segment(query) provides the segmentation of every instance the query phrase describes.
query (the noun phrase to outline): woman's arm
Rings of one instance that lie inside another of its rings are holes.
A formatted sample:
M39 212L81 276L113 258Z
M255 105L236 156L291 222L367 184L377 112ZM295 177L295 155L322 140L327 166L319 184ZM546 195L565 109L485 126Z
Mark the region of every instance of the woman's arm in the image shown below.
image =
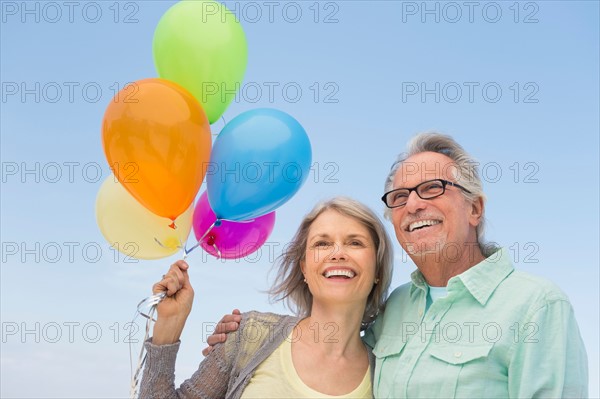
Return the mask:
M190 266L184 261L179 261L172 265L167 274L163 276L162 280L153 286L153 293L166 292L167 296L157 306L157 320L153 332L153 337L144 344L147 351L147 357L140 389L140 398L198 398L207 399L224 397L227 389L231 367L231 356L226 355L224 345L203 361L197 371L176 390L174 383L175 377L175 363L180 344L179 339L192 306L194 294L187 271Z
M152 343L156 345L172 344L177 342L179 339L192 308L194 293L193 289L190 283L188 272L189 265L185 261L181 260L171 266L169 270L158 283L154 284L153 289L154 294L162 292L166 292L167 296L157 305L157 319L153 331Z
M184 399L211 399L224 398L228 387L233 363L231 353L225 353L232 349L226 347L233 345L235 340L231 340L229 344L220 345L212 351L210 355L202 361L198 370L193 374L191 378L183 382L179 388L175 389L175 362L180 343L161 345L153 345L150 340L146 342L147 358L140 390L140 398L171 399L175 398Z

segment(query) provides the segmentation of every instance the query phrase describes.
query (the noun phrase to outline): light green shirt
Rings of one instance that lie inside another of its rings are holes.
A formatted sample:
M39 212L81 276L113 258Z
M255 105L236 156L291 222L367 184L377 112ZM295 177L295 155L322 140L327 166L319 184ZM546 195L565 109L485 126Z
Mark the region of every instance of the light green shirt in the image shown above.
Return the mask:
M365 341L372 346L376 359L373 390L375 398L535 398L539 397L560 398L567 397L580 398L588 396L587 356L573 312L567 297L553 284L547 280L514 270L508 252L500 249L488 258L448 281L448 295L433 302L426 312L427 285L419 270L412 274L412 282L397 288L388 299L385 311L365 334Z
M429 286L426 305L426 311L433 302L438 299L447 296L447 287L437 287Z

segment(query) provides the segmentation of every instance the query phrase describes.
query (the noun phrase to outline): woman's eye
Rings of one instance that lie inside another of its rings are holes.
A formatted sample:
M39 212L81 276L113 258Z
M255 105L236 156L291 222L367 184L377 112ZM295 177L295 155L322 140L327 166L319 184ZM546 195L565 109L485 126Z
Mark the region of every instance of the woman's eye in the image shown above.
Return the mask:
M359 241L353 240L355 241L351 241L350 244L352 246L361 246L363 245L361 241Z
M313 247L325 247L330 245L329 242L323 241L319 241L315 243L314 242Z

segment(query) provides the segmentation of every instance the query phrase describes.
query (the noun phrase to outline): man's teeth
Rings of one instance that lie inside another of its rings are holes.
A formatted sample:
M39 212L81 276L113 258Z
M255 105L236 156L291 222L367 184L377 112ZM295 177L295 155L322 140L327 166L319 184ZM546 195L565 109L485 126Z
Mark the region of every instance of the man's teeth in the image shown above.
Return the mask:
M329 270L325 272L324 277L328 278L336 276L341 276L349 278L353 278L355 275L354 271L348 270Z
M430 226L435 225L441 223L440 221L434 220L422 220L410 224L408 229L410 233L411 232L415 230L424 226Z

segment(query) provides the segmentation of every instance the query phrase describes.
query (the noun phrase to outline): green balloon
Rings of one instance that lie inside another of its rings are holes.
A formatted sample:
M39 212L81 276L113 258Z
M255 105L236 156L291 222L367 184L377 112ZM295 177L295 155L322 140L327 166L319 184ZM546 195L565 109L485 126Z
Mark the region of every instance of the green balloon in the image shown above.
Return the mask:
M210 123L217 121L234 98L241 85L247 64L247 45L244 32L235 15L222 4L215 1L184 1L177 3L167 10L159 22L155 31L153 41L153 52L156 69L160 77L177 83L192 93L202 106Z

